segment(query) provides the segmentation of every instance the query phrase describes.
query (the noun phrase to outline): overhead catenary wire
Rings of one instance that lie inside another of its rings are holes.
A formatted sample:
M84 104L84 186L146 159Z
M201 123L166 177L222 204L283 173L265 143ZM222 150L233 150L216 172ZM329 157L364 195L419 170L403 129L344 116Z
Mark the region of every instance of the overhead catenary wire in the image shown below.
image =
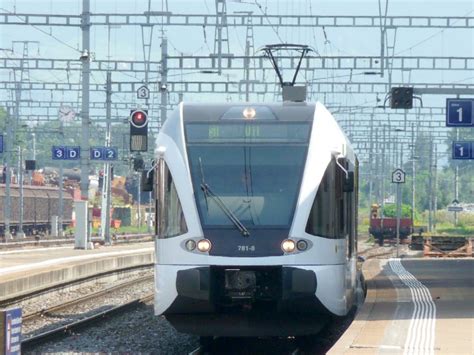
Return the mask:
M27 24L25 20L20 16L13 12L9 11L8 10L4 8L0 8L0 10L13 15L15 16L26 24L32 27L42 33L52 38L63 45L75 51L76 52L81 53L81 51L68 43L62 40L56 36L51 33L49 33L46 31L35 25L31 24Z

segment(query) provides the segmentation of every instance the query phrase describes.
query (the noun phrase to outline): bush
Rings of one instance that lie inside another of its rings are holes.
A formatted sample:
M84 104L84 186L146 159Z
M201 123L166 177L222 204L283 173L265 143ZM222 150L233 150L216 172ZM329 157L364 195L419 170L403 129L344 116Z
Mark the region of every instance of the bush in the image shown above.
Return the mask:
M384 216L387 217L394 218L396 217L397 207L396 209L396 204L389 204L391 205L386 205L384 208ZM401 217L404 218L411 218L411 207L410 205L402 204L401 209Z

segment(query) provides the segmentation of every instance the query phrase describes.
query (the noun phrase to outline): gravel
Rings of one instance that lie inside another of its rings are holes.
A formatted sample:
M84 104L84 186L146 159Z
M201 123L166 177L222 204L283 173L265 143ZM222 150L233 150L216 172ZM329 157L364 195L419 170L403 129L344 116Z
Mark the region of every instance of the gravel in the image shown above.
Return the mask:
M40 353L108 353L131 354L187 354L199 346L199 338L196 336L178 333L163 317L154 316L151 302L127 313L110 317L92 327L83 330L79 333L73 334L53 343L46 343L30 351L25 354ZM325 354L332 345L338 339L351 323L353 314L348 317L332 321L319 335L305 339L305 344L301 347L295 339L255 338L219 338L214 341L211 348L211 354L288 354L299 346L303 354Z
M40 333L65 325L103 311L139 298L152 293L154 288L152 277L150 280L138 282L132 285L103 295L72 306L52 314L48 314L42 317L23 322L22 331L24 337L28 337Z
M135 310L108 318L94 326L83 330L79 333L71 335L53 343L46 343L25 354L39 353L43 354L52 353L100 353L143 354L186 354L198 347L199 343L198 337L179 333L162 317L154 316L152 302L139 306Z

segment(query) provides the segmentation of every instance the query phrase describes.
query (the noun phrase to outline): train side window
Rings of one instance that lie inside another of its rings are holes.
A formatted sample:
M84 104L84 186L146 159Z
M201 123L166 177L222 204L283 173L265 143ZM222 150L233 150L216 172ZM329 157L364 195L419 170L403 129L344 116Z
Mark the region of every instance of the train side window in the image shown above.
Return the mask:
M334 239L338 236L337 225L338 227L336 210L338 209L338 202L336 198L336 164L333 158L329 164L325 172L319 187L309 215L305 231L309 234L326 238Z
M354 199L353 192L347 192L345 187L347 184L345 173L336 163L333 158L326 170L318 190L310 212L306 227L306 233L326 238L335 239L343 239L352 237L353 221L352 200ZM338 162L348 169L349 165L347 160L341 160Z
M157 233L159 238L169 238L187 233L188 230L181 204L172 176L165 162L161 161L162 167L159 168L160 172L157 180L158 188L158 197L156 201L156 210L158 214L157 225Z

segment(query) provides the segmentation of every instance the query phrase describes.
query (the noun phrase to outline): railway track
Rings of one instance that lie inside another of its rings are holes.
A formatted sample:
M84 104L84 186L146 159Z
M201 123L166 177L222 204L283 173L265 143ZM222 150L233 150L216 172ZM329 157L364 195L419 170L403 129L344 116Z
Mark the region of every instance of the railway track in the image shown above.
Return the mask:
M140 282L151 281L153 280L153 276L144 276L137 278L120 283L110 287L88 294L66 302L30 313L24 316L22 321L27 322L40 318L46 317L51 314L57 312L64 310L72 306L94 299L112 292L120 290L133 285Z
M367 260L369 259L382 257L387 256L388 256L394 253L395 249L393 246L387 247L375 246L373 246L363 251L358 253L358 256L362 256L363 257Z
M304 353L294 339L269 339L261 340L263 339L255 340L246 338L242 341L235 338L225 338L217 337L212 339L207 346L201 345L188 353L188 355L201 355L226 354L242 354L241 349L247 349L249 344L253 343L250 348L255 348L248 352L249 354L259 353L266 354L273 353L271 354L288 355L298 355ZM261 341L261 346L254 346L257 341ZM246 354L247 352L242 352Z
M126 303L81 319L77 321L62 325L53 329L30 337L22 340L22 350L28 350L47 341L49 341L69 335L82 328L89 327L112 315L126 312L147 302L152 300L155 294L147 294L147 295Z
M67 288L83 286L84 284L92 282L101 282L101 280L112 276L117 275L143 271L152 270L154 263L146 264L126 267L103 272L77 279L67 282L26 293L11 298L5 299L0 302L0 308L5 308L19 303L25 301L33 299L39 296L45 295L59 291Z

